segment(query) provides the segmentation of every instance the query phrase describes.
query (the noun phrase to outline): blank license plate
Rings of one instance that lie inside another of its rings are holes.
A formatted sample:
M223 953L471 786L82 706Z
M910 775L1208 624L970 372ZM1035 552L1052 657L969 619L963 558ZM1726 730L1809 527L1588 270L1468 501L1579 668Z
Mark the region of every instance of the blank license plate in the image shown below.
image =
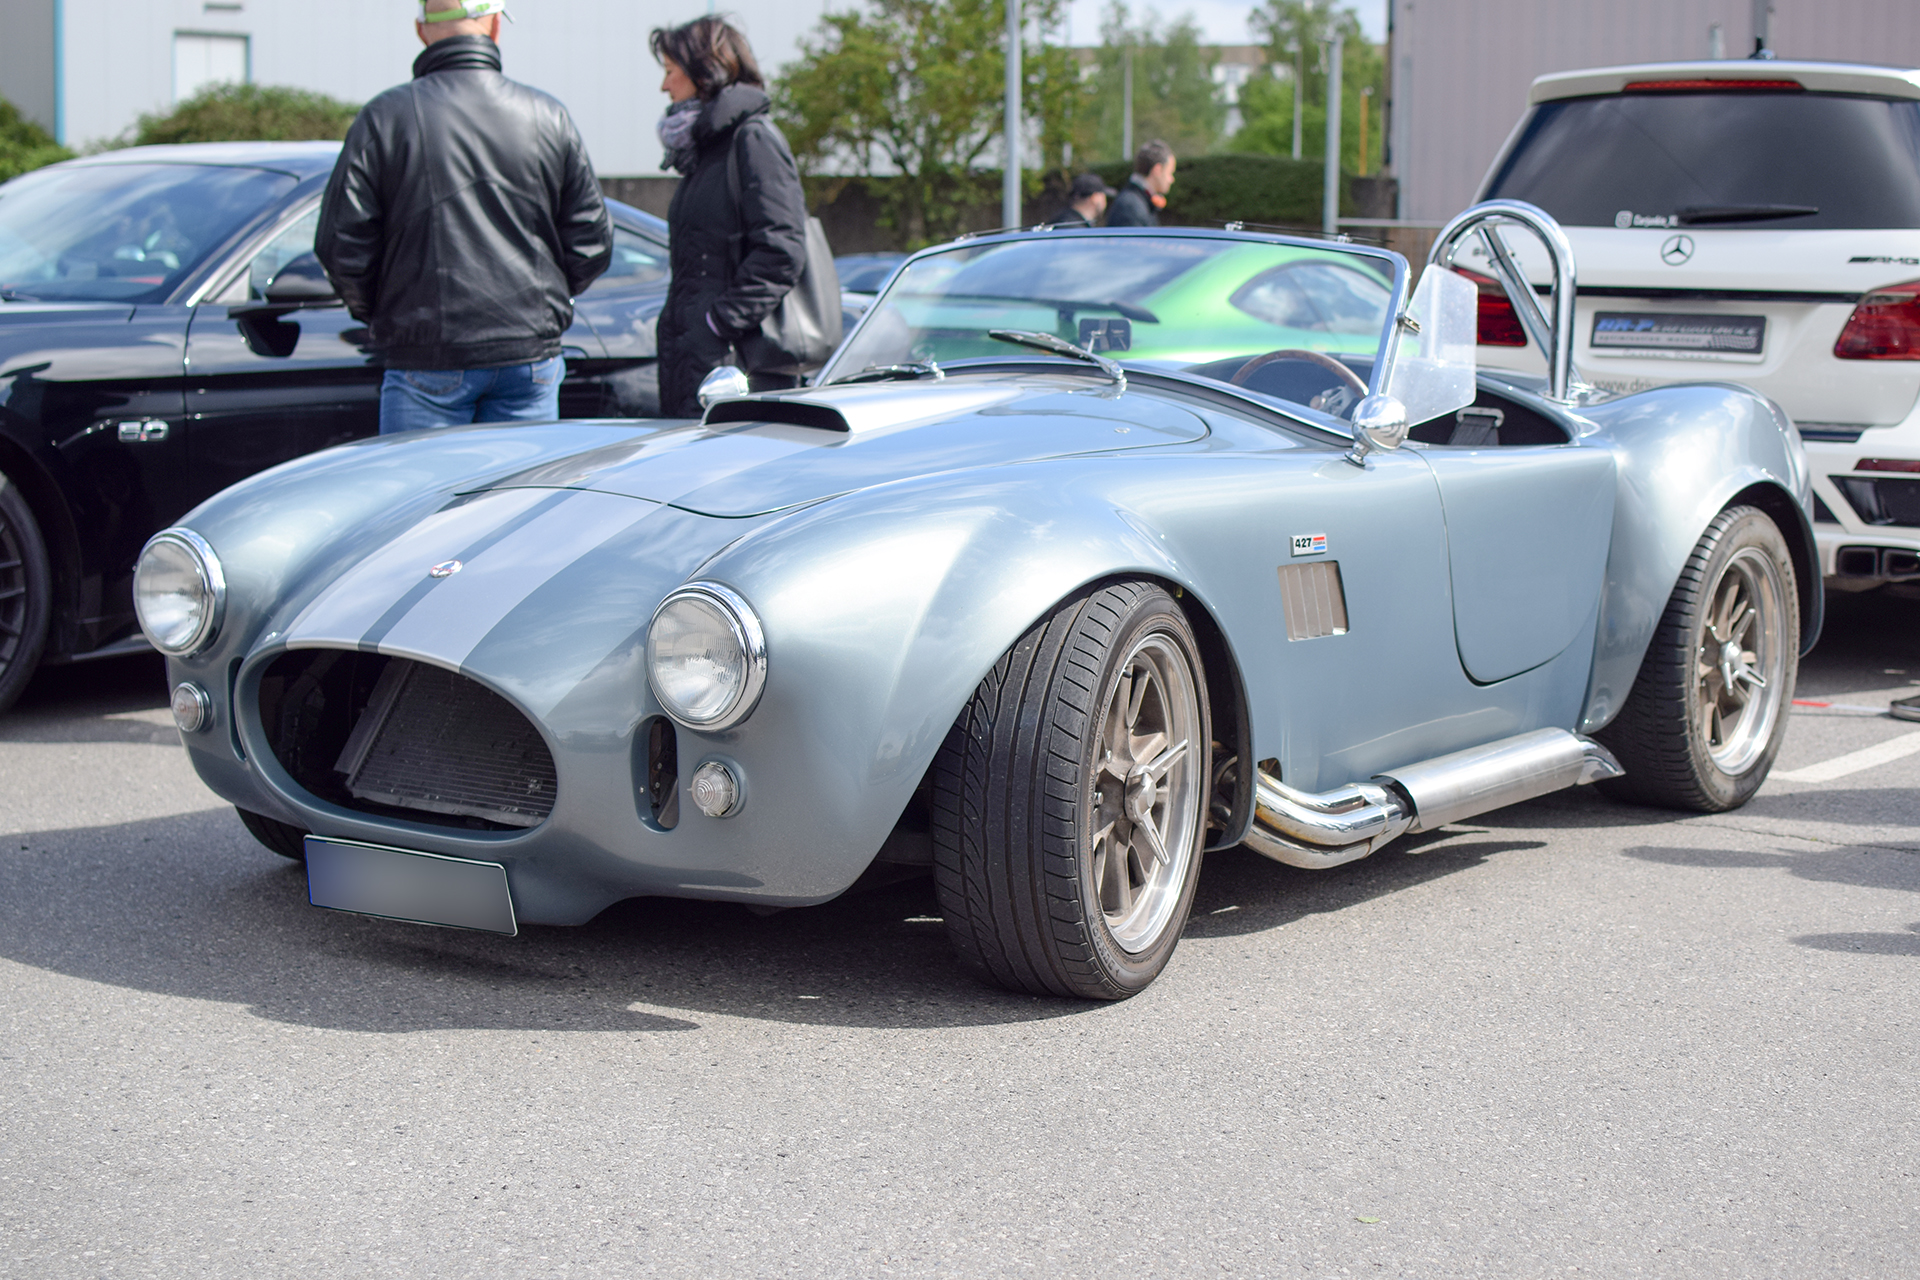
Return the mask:
M1591 342L1593 349L1682 354L1705 353L1758 356L1763 352L1766 318L1760 316L1699 315L1602 312L1595 314Z
M314 906L416 923L488 931L512 936L518 930L505 870L501 864L414 852L357 842L308 835L304 842L310 901Z

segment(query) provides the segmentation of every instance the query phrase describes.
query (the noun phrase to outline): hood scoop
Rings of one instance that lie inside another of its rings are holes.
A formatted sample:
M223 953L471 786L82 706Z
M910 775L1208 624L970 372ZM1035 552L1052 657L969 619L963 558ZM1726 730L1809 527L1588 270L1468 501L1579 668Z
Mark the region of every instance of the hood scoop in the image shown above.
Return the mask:
M716 402L704 421L667 424L495 482L492 488L569 487L665 503L696 514L733 518L769 513L866 487L937 473L1076 455L1107 454L1203 439L1207 426L1197 415L1155 396L1135 394L1115 403L1089 392L1084 376L1070 379L969 379L962 383L837 386Z
M851 434L854 428L843 413L832 405L803 400L761 400L739 399L717 402L710 407L703 420L703 425L710 426L737 422L778 423Z
M709 426L731 423L779 424L806 427L848 435L866 435L882 429L896 430L940 419L975 413L1022 398L1027 389L1009 381L947 385L920 383L891 383L815 388L721 401L711 405L702 423Z

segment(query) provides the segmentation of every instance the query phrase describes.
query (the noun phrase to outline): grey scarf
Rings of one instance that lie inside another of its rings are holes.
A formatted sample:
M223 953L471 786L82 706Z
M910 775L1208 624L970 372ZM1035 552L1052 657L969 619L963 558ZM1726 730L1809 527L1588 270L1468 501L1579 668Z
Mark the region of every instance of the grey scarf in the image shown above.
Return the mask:
M657 123L656 130L659 138L666 151L660 167L671 168L685 175L692 168L696 157L696 150L692 138L692 131L703 103L697 96L671 105Z

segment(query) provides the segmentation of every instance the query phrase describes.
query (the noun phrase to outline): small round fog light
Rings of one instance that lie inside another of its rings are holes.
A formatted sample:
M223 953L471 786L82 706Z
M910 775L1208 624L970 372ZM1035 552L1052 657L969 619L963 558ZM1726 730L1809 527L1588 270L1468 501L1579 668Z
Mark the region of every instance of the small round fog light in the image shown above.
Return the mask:
M709 761L698 768L692 777L690 787L694 804L706 817L721 818L731 816L739 807L740 791L738 781L726 765L717 761Z
M183 682L174 688L171 698L171 711L177 726L183 733L197 732L207 727L212 718L212 703L209 695L203 688L192 682Z

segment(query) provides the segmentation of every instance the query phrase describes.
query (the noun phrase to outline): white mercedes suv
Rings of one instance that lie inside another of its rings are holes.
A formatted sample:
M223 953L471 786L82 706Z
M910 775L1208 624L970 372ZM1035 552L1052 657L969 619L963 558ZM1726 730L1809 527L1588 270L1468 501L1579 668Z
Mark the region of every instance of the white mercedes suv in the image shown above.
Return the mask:
M1674 381L1735 380L1774 398L1799 425L1813 474L1822 569L1831 586L1859 590L1920 579L1920 147L1920 72L1848 64L1744 60L1627 66L1547 75L1532 83L1530 105L1490 170L1478 198L1516 198L1542 207L1562 224L1575 249L1578 275L1576 363L1586 382L1620 393ZM1545 366L1490 272L1481 287L1481 364L1542 373ZM1547 262L1523 236L1511 246L1532 281L1547 280Z

